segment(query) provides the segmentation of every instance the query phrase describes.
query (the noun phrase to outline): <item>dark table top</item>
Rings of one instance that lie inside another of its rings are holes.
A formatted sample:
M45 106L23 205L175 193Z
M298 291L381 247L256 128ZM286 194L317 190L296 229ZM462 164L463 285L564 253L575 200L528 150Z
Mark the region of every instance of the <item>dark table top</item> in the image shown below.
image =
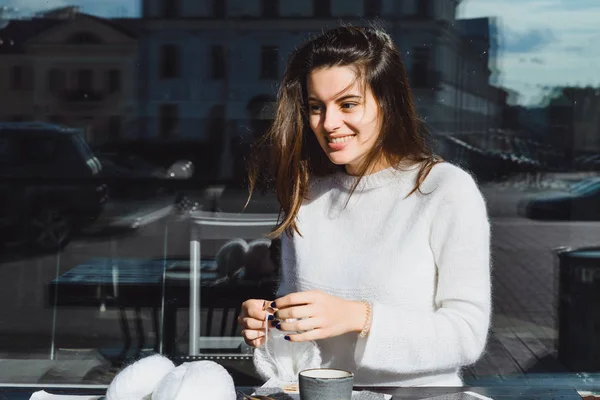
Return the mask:
M582 400L575 388L563 388L531 386L491 386L486 387L444 388L357 388L357 390L365 389L370 391L391 394L394 399L405 399L409 400L424 399L469 391L494 399L509 400L559 399L564 400ZM72 385L68 387L58 386L20 386L16 385L0 387L0 400L28 400L34 391L43 390L52 394L102 396L105 392L106 388L78 387ZM255 389L248 387L237 387L244 393L250 394ZM461 397L453 397L459 399Z
M100 302L108 306L139 307L160 307L164 296L168 297L168 301L175 303L180 307L189 305L189 260L151 260L94 258L80 264L48 283L46 298L49 306L90 306L97 307ZM202 259L201 285L202 307L209 307L218 300L221 306L238 307L245 300L266 293L271 297L275 290L275 282L260 282L242 280L220 283L217 279L215 259Z

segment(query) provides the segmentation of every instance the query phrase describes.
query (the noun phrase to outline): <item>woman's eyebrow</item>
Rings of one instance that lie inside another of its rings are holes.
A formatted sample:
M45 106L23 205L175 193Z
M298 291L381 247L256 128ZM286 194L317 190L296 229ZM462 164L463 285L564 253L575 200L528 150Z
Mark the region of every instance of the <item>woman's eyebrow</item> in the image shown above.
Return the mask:
M349 94L347 95L346 95L336 99L337 102L340 102L351 99L362 99L362 96L354 94ZM320 100L314 96L310 96L309 95L308 100L311 101L321 102L321 100Z

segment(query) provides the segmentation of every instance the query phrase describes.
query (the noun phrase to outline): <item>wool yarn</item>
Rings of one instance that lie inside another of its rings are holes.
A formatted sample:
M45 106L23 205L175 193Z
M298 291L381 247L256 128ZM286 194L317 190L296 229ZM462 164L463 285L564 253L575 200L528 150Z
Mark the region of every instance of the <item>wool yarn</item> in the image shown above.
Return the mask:
M142 359L128 366L115 376L108 389L106 394L107 400L143 400L148 398L153 392L158 384L175 366L172 361L162 355L156 354Z
M273 386L277 386L288 383L297 382L299 372L306 369L319 368L322 362L320 350L315 342L303 342L293 343L288 341L284 338L287 333L274 329L270 329L266 328L266 340L264 345L254 350L253 361L257 373L266 381L270 382Z
M192 362L184 363L172 370L160 381L152 395L152 400L193 400L200 399L223 400L236 400L237 396L235 386L232 378L224 367L217 363L212 361L198 361Z

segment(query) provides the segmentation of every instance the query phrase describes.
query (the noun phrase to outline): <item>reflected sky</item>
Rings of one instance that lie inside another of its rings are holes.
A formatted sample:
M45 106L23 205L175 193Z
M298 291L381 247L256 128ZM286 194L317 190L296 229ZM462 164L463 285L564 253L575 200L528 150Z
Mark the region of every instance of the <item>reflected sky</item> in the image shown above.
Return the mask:
M600 85L600 23L600 2L596 0L464 0L459 9L459 17L466 18L486 16L497 16L498 32L498 66L501 73L499 81L503 86L516 90L522 94L521 104L534 104L554 85Z
M521 94L520 104L535 104L555 85L600 85L600 23L600 1L596 0L463 0L459 8L459 17L464 18L487 16L495 17L498 28L498 56L497 65L499 70L498 83ZM135 17L139 15L139 0L105 0L101 2L93 0L0 0L0 5L18 8L20 14L27 14L55 7L69 5L80 5L85 13L103 16Z

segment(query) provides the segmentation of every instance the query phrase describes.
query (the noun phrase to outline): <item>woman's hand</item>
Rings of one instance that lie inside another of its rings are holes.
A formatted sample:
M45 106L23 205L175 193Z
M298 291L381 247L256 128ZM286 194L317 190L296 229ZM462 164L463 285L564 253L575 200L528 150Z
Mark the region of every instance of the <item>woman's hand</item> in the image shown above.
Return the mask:
M271 301L251 299L244 302L238 319L238 323L242 328L242 336L247 344L252 347L261 347L265 342L265 327L270 326L269 321L265 322L268 313L272 320L273 311L270 307Z
M318 291L310 291L289 294L276 300L274 305L276 309L274 323L278 329L300 333L287 335L286 339L293 342L299 342L315 340L338 336L350 332L361 332L366 321L367 307L363 302L343 299ZM288 319L297 319L293 322L284 322Z

